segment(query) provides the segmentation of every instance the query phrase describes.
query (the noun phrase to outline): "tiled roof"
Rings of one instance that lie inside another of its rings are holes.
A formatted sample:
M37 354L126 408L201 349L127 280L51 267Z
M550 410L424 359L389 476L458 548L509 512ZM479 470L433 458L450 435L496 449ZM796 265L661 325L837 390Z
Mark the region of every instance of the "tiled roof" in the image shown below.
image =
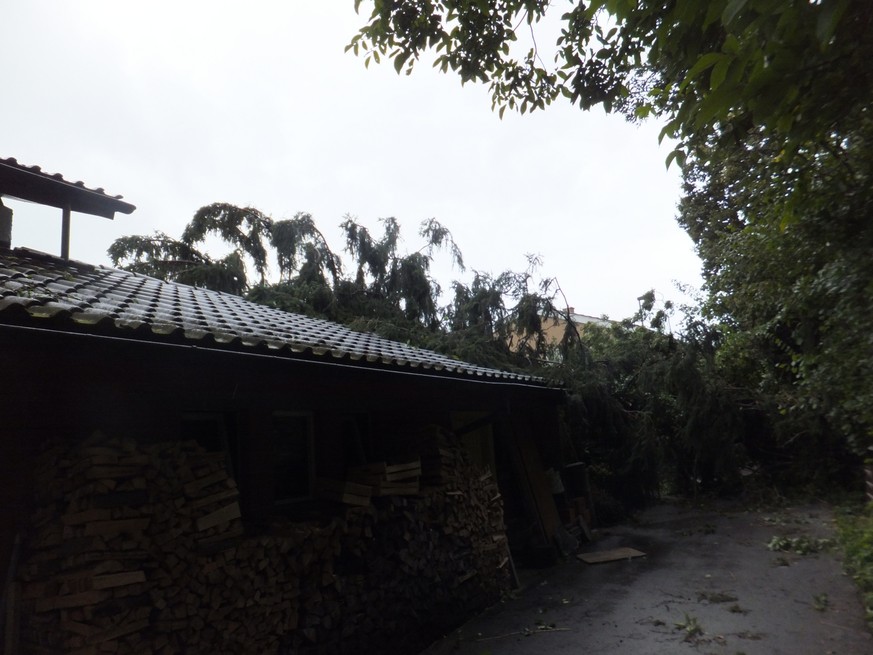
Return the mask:
M93 189L86 187L82 181L72 182L67 180L60 174L50 174L45 172L38 166L28 166L21 164L14 158L0 158L0 195L7 195L11 197L61 208L68 206L74 211L113 219L115 212L130 214L135 210L135 206L122 200L122 196L110 196L101 188Z
M202 346L271 354L280 357L303 358L365 366L405 370L419 373L485 381L525 383L546 386L541 378L472 365L435 352L412 347L368 333L356 332L336 323L304 316L253 303L234 295L167 282L143 275L61 259L26 249L0 251L0 323L15 324L152 341L183 342Z

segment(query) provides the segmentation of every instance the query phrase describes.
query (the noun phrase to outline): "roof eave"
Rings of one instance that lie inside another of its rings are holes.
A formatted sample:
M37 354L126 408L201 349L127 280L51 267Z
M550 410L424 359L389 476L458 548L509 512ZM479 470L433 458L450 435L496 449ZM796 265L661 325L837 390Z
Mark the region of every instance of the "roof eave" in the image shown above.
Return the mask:
M87 188L81 183L72 183L57 175L52 176L41 171L13 164L7 161L0 161L0 195L63 209L67 207L72 211L113 219L116 212L129 214L136 210L135 206L120 199L105 194L102 189L94 190Z

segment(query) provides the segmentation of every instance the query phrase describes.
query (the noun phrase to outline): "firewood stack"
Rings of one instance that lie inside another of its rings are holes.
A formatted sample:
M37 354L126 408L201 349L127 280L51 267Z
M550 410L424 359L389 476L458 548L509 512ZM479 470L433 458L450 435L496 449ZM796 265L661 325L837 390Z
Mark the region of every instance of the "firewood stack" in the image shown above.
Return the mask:
M294 522L279 518L265 534L248 535L244 532L236 484L223 454L207 453L194 442L145 444L116 439L95 439L73 446L47 448L38 466L37 509L18 577L21 584L21 653L261 653L354 652L388 647L391 652L415 652L427 637L464 620L470 612L498 599L509 586L508 549L504 533L499 493L491 474L475 471L451 436L443 434L421 461L422 482L428 465L439 464L440 483L421 486L417 495L410 495L412 485L405 479L405 495L374 495L365 507L332 502L322 521Z

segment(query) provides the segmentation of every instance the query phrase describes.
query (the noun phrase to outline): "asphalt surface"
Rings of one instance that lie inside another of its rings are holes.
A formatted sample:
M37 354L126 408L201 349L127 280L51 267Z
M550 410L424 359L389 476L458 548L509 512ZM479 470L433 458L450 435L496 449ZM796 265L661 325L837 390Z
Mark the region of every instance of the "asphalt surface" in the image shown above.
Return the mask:
M592 565L572 557L552 569L520 572L523 589L424 651L425 655L501 655L553 653L647 655L695 653L705 655L873 655L873 638L866 626L860 596L849 577L843 574L840 550L818 540L834 538L833 512L826 504L761 511L698 509L665 503L641 513L633 523L598 532L594 543L581 546L580 553L628 546L645 552L647 557ZM793 545L810 552L801 554L768 548L773 537L781 537L786 548Z

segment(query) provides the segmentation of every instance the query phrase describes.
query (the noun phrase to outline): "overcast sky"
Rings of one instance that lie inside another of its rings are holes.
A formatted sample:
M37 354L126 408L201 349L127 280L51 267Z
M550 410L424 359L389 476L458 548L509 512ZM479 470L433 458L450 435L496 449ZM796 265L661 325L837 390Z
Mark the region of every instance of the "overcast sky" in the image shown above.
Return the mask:
M402 223L405 249L418 250L417 224L433 216L451 230L469 268L491 272L525 269L527 252L542 257L541 276L556 277L576 312L622 318L637 310L637 297L652 287L664 298L681 299L673 280L699 286L699 263L688 236L674 223L680 185L677 171L664 169L668 146L658 147L658 125L629 126L623 119L560 105L526 116L492 113L487 90L421 65L410 77L397 75L390 64L370 66L343 49L365 18L355 14L352 0L223 2L219 1L11 0L5 4L0 29L3 67L0 154L123 197L138 209L113 221L74 213L70 257L96 264L109 264L106 249L118 236L162 231L177 237L198 207L217 201L253 206L278 220L309 211L338 252L344 246L337 227L347 213L379 233L379 217L394 216ZM58 254L60 249L60 211L7 200L15 212L12 243ZM470 276L450 268L447 254L435 264L442 285Z

